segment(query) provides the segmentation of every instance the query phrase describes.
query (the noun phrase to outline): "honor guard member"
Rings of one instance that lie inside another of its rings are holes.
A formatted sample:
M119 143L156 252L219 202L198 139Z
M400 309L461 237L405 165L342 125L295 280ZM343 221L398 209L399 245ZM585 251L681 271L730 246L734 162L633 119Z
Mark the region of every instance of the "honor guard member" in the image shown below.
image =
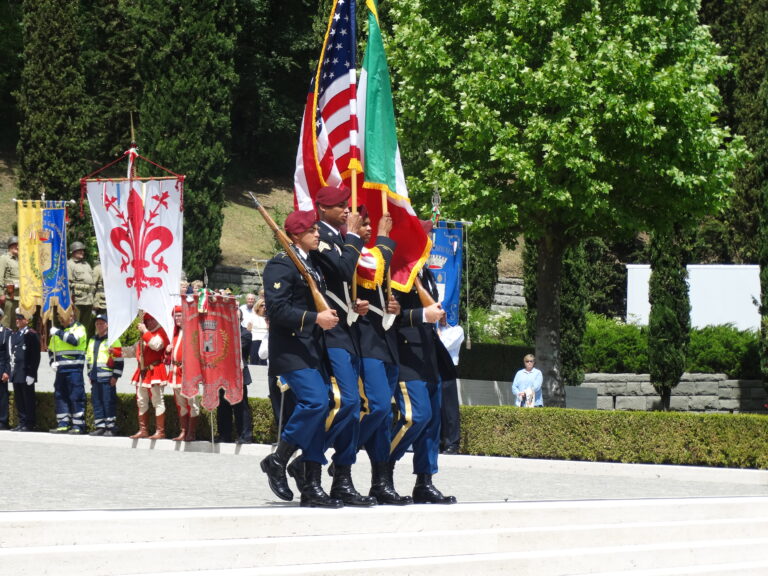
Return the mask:
M92 268L85 259L85 246L82 242L76 241L70 247L70 258L67 265L72 301L77 310L77 319L86 326L86 330L89 334L93 333L92 326L92 313L94 298L95 281Z
M21 310L16 309L16 329L11 335L9 343L9 357L10 371L9 380L13 383L14 397L18 425L12 430L17 431L33 431L36 425L36 410L35 383L37 379L40 360L40 342L39 335L32 329L28 327L29 318Z
M196 428L200 410L198 397L188 398L181 393L182 384L183 332L182 323L183 315L181 306L175 306L173 311L174 319L174 334L171 342L166 348L166 352L169 366L168 371L168 384L172 388L177 409L180 426L180 434L172 440L190 442L196 440Z
M107 309L105 293L101 263L98 263L93 269L94 289L93 310L92 310L94 317L100 314L106 314Z
M287 483L286 464L299 447L302 451L304 483L301 492L301 505L308 507L342 508L343 502L327 495L321 486L321 467L324 462L324 429L329 406L329 378L326 372L325 357L324 332L336 326L339 320L333 308L317 312L309 285L286 253L278 253L265 267L263 277L268 316L270 320L269 337L269 375L280 376L290 387L296 396L296 407L284 426L275 452L261 461L261 469L267 474L270 487L278 498L289 501L293 499L293 493ZM324 291L324 282L316 263L316 254L310 255L318 246L319 238L314 211L294 211L285 219L285 231L293 244L292 248L320 289Z
M9 415L10 411L9 404L9 379L10 375L9 350L9 342L12 331L0 323L0 430L9 430ZM4 310L0 307L0 319L4 318Z
M83 434L86 428L85 419L86 399L83 372L85 361L87 342L87 334L84 326L76 320L74 310L64 311L60 318L64 327L60 329L53 326L50 331L51 337L48 351L50 364L56 374L54 385L54 393L57 427L49 431L53 433Z
M19 300L19 274L18 251L18 240L17 236L11 236L8 240L7 245L8 251L0 257L0 304L4 311L3 324L11 330L16 330L15 319L15 312L18 306Z
M398 347L400 362L399 384L395 394L399 415L392 435L390 462L391 467L402 457L409 446L413 445L413 466L417 479L412 494L414 503L455 504L457 499L452 496L445 496L432 484L432 477L438 470L437 462L439 453L441 413L441 383L438 362L437 345L441 345L434 326L446 315L438 300L437 287L428 269L424 267L418 274L424 287L435 302L425 308L421 302L416 286L408 293L396 292L402 309L398 329Z
M363 242L359 234L360 214L350 214L349 201L350 189L325 186L318 191L316 201L319 218L318 262L326 283L326 293L330 305L336 310L339 321L335 327L325 333L326 346L332 374L331 411L326 422L325 450L333 446L333 482L330 495L352 506L372 506L376 504L375 499L360 494L352 484L351 467L355 462L358 449L360 404L359 380L360 366L360 351L350 325L358 313L365 314L367 302L351 300L350 292L357 263L363 248ZM300 489L303 480L293 464L287 471L295 478ZM347 234L341 230L346 226Z
M133 439L148 438L153 440L165 438L165 407L163 393L163 389L167 382L167 372L163 361L167 347L170 343L165 331L159 324L155 318L148 313L144 313L143 320L137 327L141 335L136 345L136 356L138 365L131 382L136 386L136 393L138 413L139 430L130 437ZM156 420L156 431L151 437L148 432L149 408L150 400L154 407Z
M372 479L369 495L376 498L378 504L403 505L412 503L411 496L401 496L395 491L389 463L392 416L391 400L395 392L398 376L398 358L396 329L393 324L400 311L399 303L393 298L389 302L384 283L396 243L387 237L392 227L392 219L386 214L380 219L376 244L371 252L377 263L374 284L358 286L358 296L370 303L368 313L358 319L354 326L362 353L361 364L362 400L359 445L366 450L371 463ZM368 244L371 234L370 220L365 207L359 209L362 220L361 233L364 243Z
M91 385L91 396L94 418L94 429L89 435L94 436L116 436L116 419L117 397L116 386L118 378L122 375L124 364L121 345L119 338L114 341L110 347L107 342L108 330L108 320L106 314L98 314L95 319L95 335L87 341L86 359L88 375Z

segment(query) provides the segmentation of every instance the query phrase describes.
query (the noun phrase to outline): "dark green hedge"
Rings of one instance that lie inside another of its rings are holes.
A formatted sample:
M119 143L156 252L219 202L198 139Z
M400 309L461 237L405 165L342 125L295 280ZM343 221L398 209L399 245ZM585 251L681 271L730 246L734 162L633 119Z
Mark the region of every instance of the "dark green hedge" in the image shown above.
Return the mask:
M553 408L527 409L508 406L461 406L461 452L465 454L569 460L635 463L646 463L768 469L768 420L765 416L720 414L692 414L676 412L593 411ZM255 442L267 444L274 442L275 432L270 404L267 399L250 398L253 411ZM121 435L131 435L137 427L134 395L120 394L119 399L118 423ZM55 425L52 393L38 393L38 430L47 430ZM167 395L167 435L172 438L179 431L172 397ZM210 415L203 410L197 432L200 439L210 439ZM88 427L92 425L89 403Z
M765 449L768 438L768 418L759 415L694 414L674 412L642 412L579 410L554 408L528 409L505 406L461 406L462 453L484 455L587 461L691 465L744 468L768 468L768 453Z
M462 348L459 359L459 374L461 378L481 380L495 380L512 381L514 375L523 365L522 360L525 355L535 351L530 346L483 343L473 343L470 349Z

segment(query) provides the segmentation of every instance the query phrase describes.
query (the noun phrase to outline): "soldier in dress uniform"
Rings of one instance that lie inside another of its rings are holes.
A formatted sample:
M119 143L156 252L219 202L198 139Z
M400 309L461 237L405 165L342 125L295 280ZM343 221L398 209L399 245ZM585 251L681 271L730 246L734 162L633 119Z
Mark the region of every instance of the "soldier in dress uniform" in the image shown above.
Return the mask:
M40 360L40 342L38 334L32 329L28 327L29 318L21 310L16 309L16 329L12 334L9 341L9 363L10 367L9 380L13 383L14 401L17 413L17 426L12 430L17 431L34 431L36 424L36 412L35 383L37 379Z
M136 357L139 363L131 381L136 387L139 429L131 438L133 439L148 438L153 440L165 438L165 406L163 394L163 389L167 382L167 371L163 361L167 347L170 343L165 331L153 316L144 312L143 321L137 327L141 335L136 345ZM148 432L149 408L150 401L154 407L156 420L156 431L151 437Z
M0 430L9 430L9 416L10 412L9 401L9 378L10 374L9 353L9 342L12 331L0 323ZM0 319L4 318L4 310L0 307Z
M70 258L67 263L72 301L77 310L76 319L84 325L88 334L93 334L93 320L92 315L95 285L93 271L90 265L85 259L85 246L82 242L76 241L70 247Z
M286 253L279 253L267 263L263 275L268 316L270 320L269 345L269 373L282 378L292 388L298 404L283 429L275 452L261 461L261 469L267 474L270 487L279 498L290 501L294 496L287 482L286 467L291 456L301 447L303 454L303 474L305 479L301 493L301 506L313 507L342 508L343 502L326 494L321 486L321 470L324 463L324 427L329 405L329 379L325 365L324 332L336 326L339 321L336 311L329 309L318 312L308 285L295 265ZM295 211L287 217L284 227L296 254L322 291L325 285L314 253L319 243L315 212L311 211Z
M362 495L355 489L351 475L351 466L355 463L359 436L360 397L358 384L360 369L360 349L348 321L348 315L365 314L367 302L351 300L350 290L357 262L363 248L363 242L359 234L360 214L350 214L349 202L350 190L327 186L319 190L316 199L320 219L318 225L320 235L317 252L317 261L325 280L328 302L337 313L340 322L325 334L328 358L331 366L332 403L331 412L326 423L325 449L333 447L333 482L330 495L351 506L372 506L376 504L374 498ZM300 491L304 480L300 473L300 460L296 459L288 468L288 473L295 478ZM346 226L346 234L341 230Z
M411 496L400 496L394 488L389 465L392 413L391 401L397 385L399 369L397 334L393 321L400 311L400 307L395 298L389 299L384 281L395 247L395 242L388 237L392 227L392 219L386 214L380 219L376 245L372 250L377 260L376 282L369 286L358 286L358 296L370 303L368 313L358 319L354 326L361 349L362 411L360 425L359 445L366 450L371 463L372 479L369 495L376 498L378 504L403 505L413 503ZM370 219L365 208L361 206L360 213L362 219L361 232L364 243L368 244L371 234Z
M16 310L19 303L19 273L18 250L18 240L17 236L10 236L7 243L8 252L0 257L0 306L4 311L3 324L8 328L12 330L16 330L15 318Z
M439 470L437 465L440 442L441 404L441 382L437 346L442 346L435 329L436 325L445 315L438 300L437 287L428 268L424 267L418 274L424 288L429 292L435 303L425 307L421 302L416 286L409 293L397 292L397 297L402 309L398 327L398 349L400 361L399 383L395 395L399 413L391 443L390 465L393 469L396 462L402 457L409 446L413 445L413 466L417 479L412 494L414 503L455 504L457 499L452 496L445 496L432 484L432 476Z

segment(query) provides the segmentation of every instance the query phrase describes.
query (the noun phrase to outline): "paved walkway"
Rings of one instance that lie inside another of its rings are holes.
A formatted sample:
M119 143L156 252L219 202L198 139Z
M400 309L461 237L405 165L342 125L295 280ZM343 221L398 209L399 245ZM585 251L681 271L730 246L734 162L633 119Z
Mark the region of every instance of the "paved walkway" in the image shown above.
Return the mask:
M272 449L266 445L214 445L204 442L184 444L168 440L154 441L123 438L77 437L2 431L0 439L0 511L199 508L204 507L259 507L298 506L297 500L291 503L277 501L268 488L265 475L259 470L259 461ZM435 476L435 484L446 493L456 495L460 503L479 502L756 496L768 496L768 471L669 466L592 463L483 457L458 455L440 457L441 473ZM409 454L396 469L396 485L402 493L408 493L413 485ZM353 468L355 484L362 491L369 486L369 468L366 457L362 456L360 463ZM324 486L329 490L331 479L324 474Z

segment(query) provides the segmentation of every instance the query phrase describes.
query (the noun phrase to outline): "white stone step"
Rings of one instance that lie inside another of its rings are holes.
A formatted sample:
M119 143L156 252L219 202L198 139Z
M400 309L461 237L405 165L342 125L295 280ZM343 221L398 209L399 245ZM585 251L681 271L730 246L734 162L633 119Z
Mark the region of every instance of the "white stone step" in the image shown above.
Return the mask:
M373 509L309 510L293 506L253 509L235 509L0 513L0 575L79 574L182 574L197 570L226 570L221 574L237 574L232 570L248 570L248 574L393 574L463 574L467 573L503 574L513 565L515 574L546 575L669 569L740 562L762 562L768 538L768 498L713 498L707 499L471 504L448 506L377 507Z

